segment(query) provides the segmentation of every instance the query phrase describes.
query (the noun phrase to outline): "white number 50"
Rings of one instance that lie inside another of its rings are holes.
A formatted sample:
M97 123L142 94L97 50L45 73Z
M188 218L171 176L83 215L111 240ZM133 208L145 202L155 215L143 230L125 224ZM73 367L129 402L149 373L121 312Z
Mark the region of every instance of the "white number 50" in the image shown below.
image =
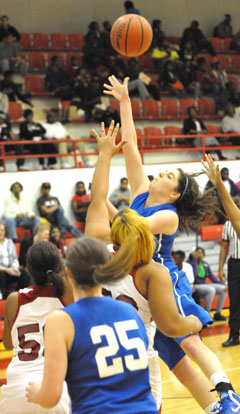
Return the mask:
M125 367L131 371L145 369L148 365L148 360L144 342L140 337L129 339L127 335L127 331L139 329L136 320L128 320L126 321L113 323L118 335L116 335L112 327L106 325L102 325L91 327L90 334L93 344L98 344L102 343L101 337L105 335L108 345L100 348L96 351L95 358L97 365L100 378L108 377L125 372L124 371L122 357L112 358L112 365L107 365L106 358L115 356L119 350L119 345L117 339L118 338L122 346L127 350L137 350L138 354L138 358L134 359L134 355L127 355L124 357Z

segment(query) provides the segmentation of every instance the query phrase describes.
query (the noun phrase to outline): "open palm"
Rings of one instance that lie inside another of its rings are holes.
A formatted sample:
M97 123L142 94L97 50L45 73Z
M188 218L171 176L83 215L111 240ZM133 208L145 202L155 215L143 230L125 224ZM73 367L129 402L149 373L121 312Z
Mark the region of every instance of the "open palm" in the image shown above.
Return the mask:
M216 186L222 181L222 180L219 168L219 165L216 166L214 163L212 158L211 155L207 154L206 155L206 161L201 161L204 168L204 169L201 170L204 171L207 175L209 179L215 187Z
M120 102L125 99L129 97L128 90L128 83L129 79L127 76L124 80L122 85L117 78L113 75L111 76L109 76L108 81L109 79L109 84L104 84L104 94L112 95L114 97Z

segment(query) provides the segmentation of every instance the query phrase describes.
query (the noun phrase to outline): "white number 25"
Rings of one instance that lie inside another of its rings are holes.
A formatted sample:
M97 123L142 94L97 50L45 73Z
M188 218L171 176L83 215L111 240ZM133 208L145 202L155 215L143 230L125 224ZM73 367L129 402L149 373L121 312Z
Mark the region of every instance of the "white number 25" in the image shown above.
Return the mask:
M124 357L126 368L131 371L145 369L148 365L148 360L144 342L140 337L129 339L127 335L127 331L138 330L136 319L113 323L117 333L117 336L116 335L112 327L106 325L102 325L91 327L90 334L93 344L98 344L102 343L101 337L105 335L108 345L100 348L96 351L95 358L97 365L100 378L108 377L125 372L124 371L122 357L112 358L112 365L107 365L106 358L115 356L119 349L117 338L118 338L122 346L127 350L137 350L138 354L138 358L134 359L134 355L128 355Z

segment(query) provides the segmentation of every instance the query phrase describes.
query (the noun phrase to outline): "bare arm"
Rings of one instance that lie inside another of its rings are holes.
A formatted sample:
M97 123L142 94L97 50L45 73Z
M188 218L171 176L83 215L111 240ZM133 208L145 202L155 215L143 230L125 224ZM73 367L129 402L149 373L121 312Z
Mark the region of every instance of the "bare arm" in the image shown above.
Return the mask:
M93 131L98 143L99 153L93 177L91 189L91 203L88 209L86 221L85 236L98 238L104 240L105 242L109 242L109 237L110 231L108 210L106 204L109 185L109 175L111 160L114 154L118 152L122 147L123 143L116 145L115 141L118 131L119 126L117 125L114 129L114 122L112 122L107 134L105 134L104 122L101 125L101 139L95 131Z
M119 210L113 205L109 199L107 199L106 202L106 204L108 211L110 222L112 222L115 216L118 214Z
M216 188L218 192L219 197L222 203L227 215L233 226L239 238L240 238L240 210L234 202L230 195L225 187L220 174L219 165L215 166L215 165L210 155L206 155L206 163L202 159L202 164L204 168L203 171L208 175L209 179Z
M129 78L125 78L123 85L118 81L115 76L110 76L109 79L110 85L104 84L105 89L104 93L115 97L120 102L120 113L122 128L122 139L127 142L123 149L124 156L126 164L127 174L132 193L132 200L139 194L149 190L149 180L143 168L141 159L137 144L137 136L133 120L131 103L128 92L128 82Z
M13 349L12 339L11 335L11 331L16 313L17 312L18 302L18 294L19 293L15 292L11 294L7 298L4 311L4 322L3 341L4 347L7 349Z
M223 271L223 267L227 257L229 248L229 242L227 241L222 241L220 252L219 261L219 267L218 274L219 278L223 281L227 280L226 279L225 275Z
M150 310L153 318L161 332L170 337L179 337L198 332L202 329L202 325L199 319L193 315L186 317L180 316L176 303L173 292L171 277L165 266L154 262L150 264L151 268L150 269L146 267L149 276L147 294Z
M74 336L74 326L70 317L66 312L60 311L54 311L47 319L44 335L45 339L45 348L44 371L43 379L41 384L30 382L26 390L26 396L28 401L42 406L46 408L54 407L58 402L61 396L63 384L66 374L68 362L68 350L70 349Z
M170 210L166 210L164 211L160 211L155 213L151 216L145 218L149 221L151 231L153 234L157 234L161 233L170 235L176 232L178 227L179 221L178 217L176 213Z

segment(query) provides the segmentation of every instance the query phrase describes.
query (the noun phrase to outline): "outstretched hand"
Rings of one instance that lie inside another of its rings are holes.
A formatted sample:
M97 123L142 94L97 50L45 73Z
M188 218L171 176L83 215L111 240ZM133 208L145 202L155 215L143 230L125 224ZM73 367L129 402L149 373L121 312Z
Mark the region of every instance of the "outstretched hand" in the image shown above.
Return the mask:
M104 94L112 95L114 97L120 102L129 97L128 88L128 83L129 79L128 77L124 78L123 84L121 84L117 78L113 75L111 76L109 76L108 79L110 84L104 84Z
M204 168L204 169L201 170L206 173L209 179L216 188L221 181L222 183L221 173L220 175L219 165L215 165L211 156L212 155L206 154L205 159L206 157L206 161L201 160L201 162Z
M105 129L105 125L103 121L101 124L101 138L98 134L93 128L92 133L96 139L98 144L99 154L104 154L109 155L112 157L121 150L122 146L127 142L125 141L121 141L120 143L116 144L116 139L119 129L119 124L117 124L115 128L114 126L114 121L111 121L110 127L106 133Z

